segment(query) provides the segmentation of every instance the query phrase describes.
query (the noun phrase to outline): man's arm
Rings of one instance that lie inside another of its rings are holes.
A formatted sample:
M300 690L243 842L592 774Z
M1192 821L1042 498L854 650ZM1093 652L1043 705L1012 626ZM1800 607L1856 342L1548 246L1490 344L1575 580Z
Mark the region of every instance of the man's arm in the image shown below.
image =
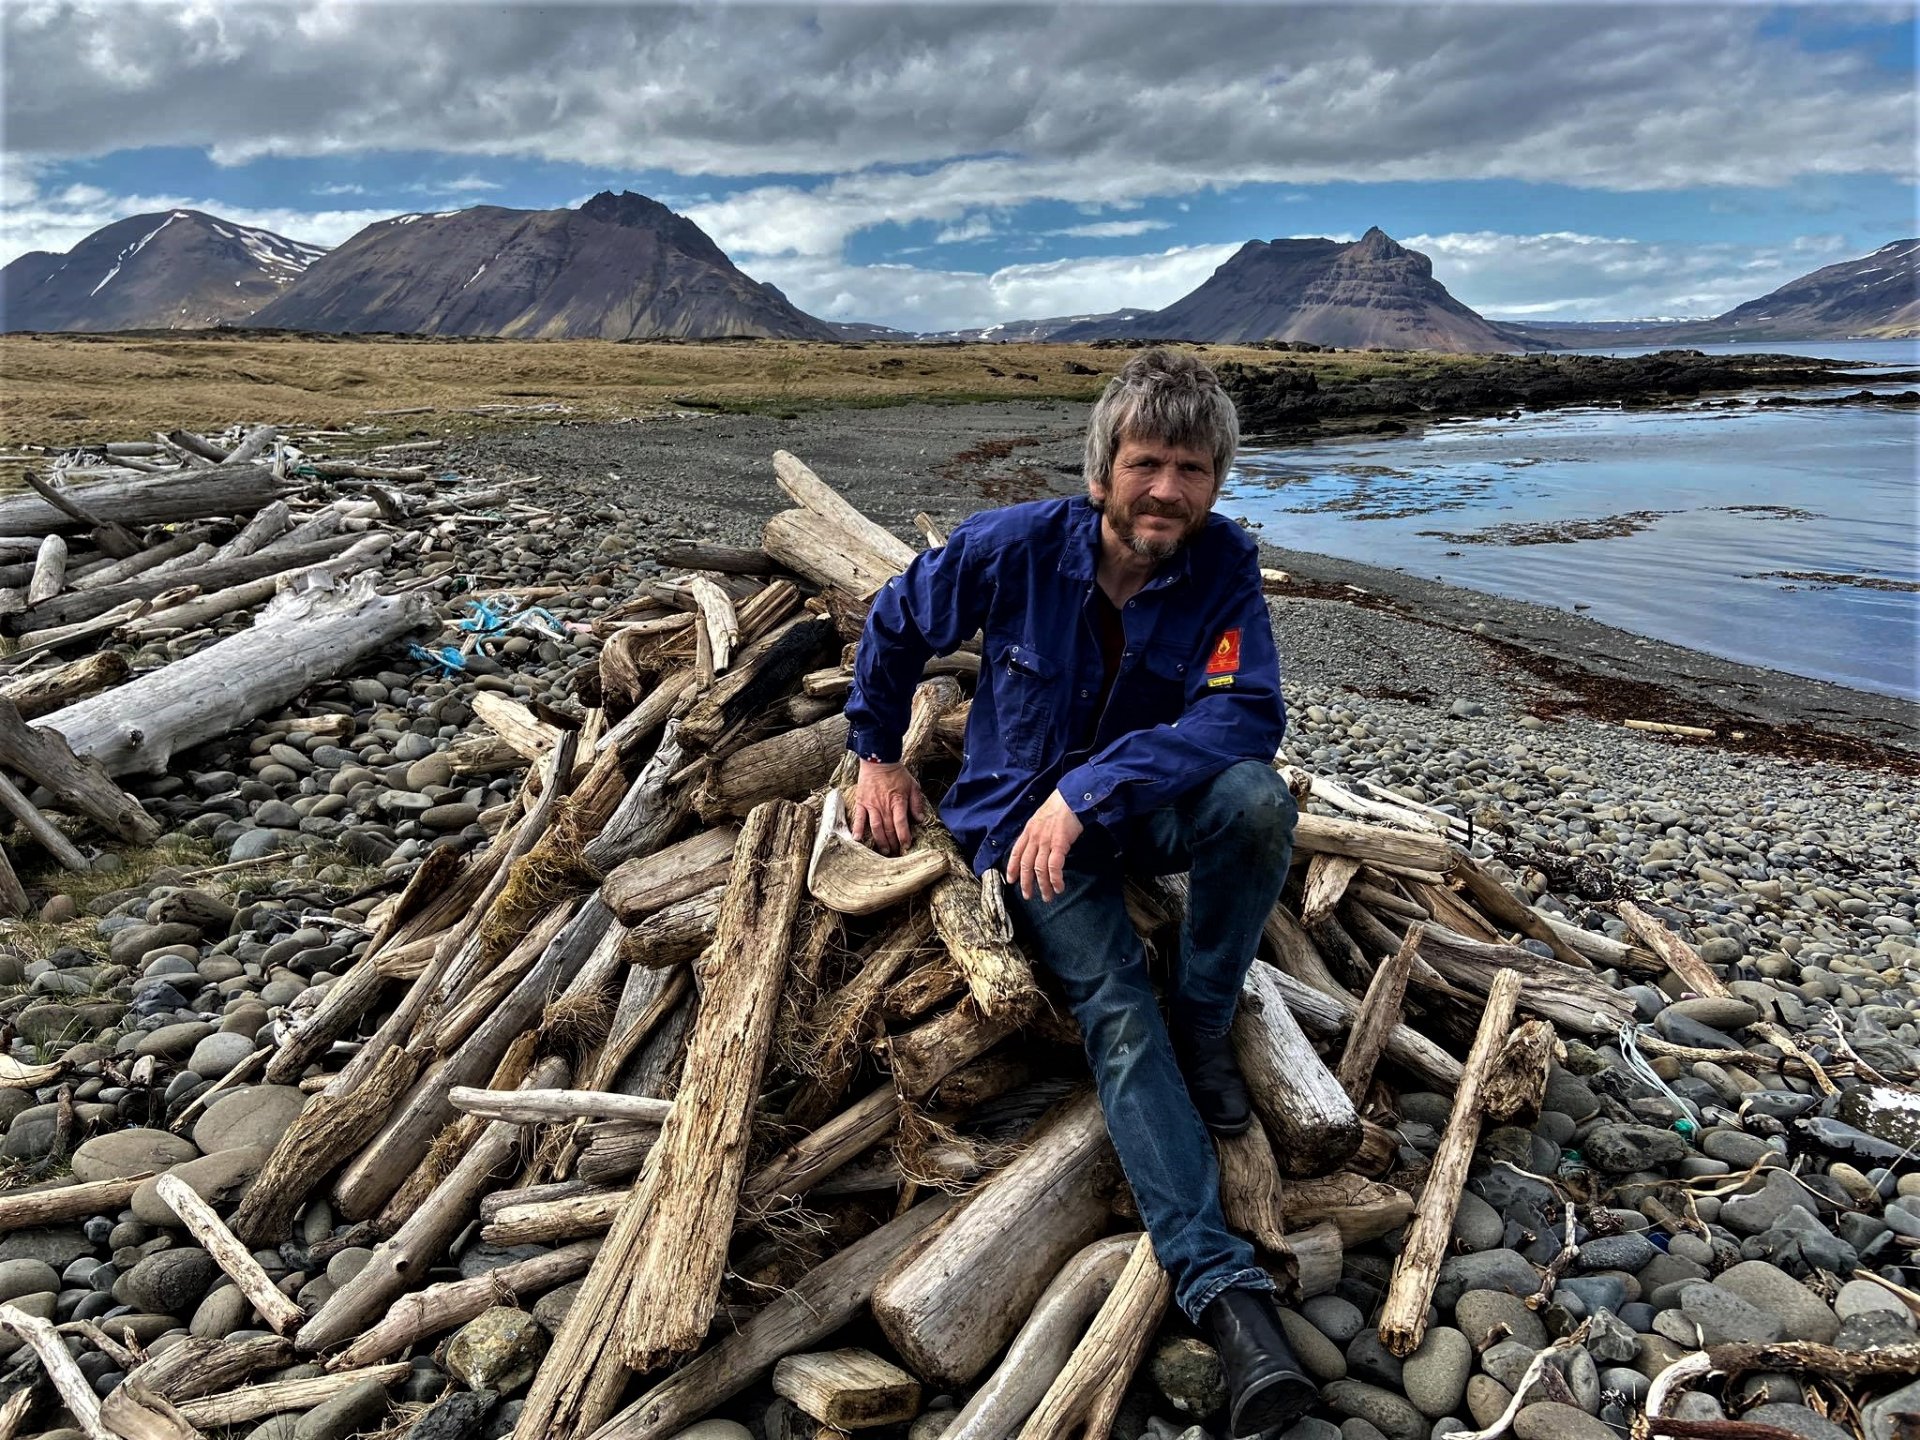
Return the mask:
M1207 637L1214 644L1233 634L1235 651L1190 667L1186 709L1178 721L1124 734L1086 762L1065 773L1057 787L1061 798L1082 822L1115 825L1133 815L1164 806L1185 791L1246 759L1271 761L1285 734L1285 711L1271 620L1261 588L1256 553L1249 552L1232 591L1237 598Z
M873 601L856 655L854 680L845 710L850 723L849 746L862 760L851 814L854 837L870 841L883 853L899 853L910 843L909 819L925 818L926 801L900 761L902 741L909 717L912 695L930 656L951 652L982 626L991 591L985 570L989 553L977 544L976 527L964 520L950 535L947 544L917 556L904 574L886 582Z

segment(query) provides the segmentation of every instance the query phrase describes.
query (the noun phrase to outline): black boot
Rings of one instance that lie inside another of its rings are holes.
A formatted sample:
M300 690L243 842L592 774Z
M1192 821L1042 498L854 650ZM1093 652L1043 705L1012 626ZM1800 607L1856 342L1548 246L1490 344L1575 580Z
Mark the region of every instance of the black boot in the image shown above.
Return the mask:
M1177 1060L1193 1103L1207 1129L1216 1136L1235 1136L1248 1131L1252 1117L1249 1095L1233 1054L1229 1036L1201 1040L1175 1031L1172 1037Z
M1284 1335L1270 1291L1236 1287L1227 1289L1208 1305L1200 1318L1201 1328L1222 1359L1229 1396L1226 1431L1230 1437L1249 1437L1293 1423L1318 1400L1318 1388L1304 1372Z

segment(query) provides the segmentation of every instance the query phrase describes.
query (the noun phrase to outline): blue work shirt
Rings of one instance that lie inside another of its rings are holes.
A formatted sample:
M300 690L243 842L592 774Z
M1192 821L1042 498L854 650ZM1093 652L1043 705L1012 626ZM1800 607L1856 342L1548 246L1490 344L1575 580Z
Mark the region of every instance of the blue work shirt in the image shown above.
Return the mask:
M922 554L875 596L859 646L849 702L849 747L865 760L898 761L913 694L927 660L983 633L982 664L967 727L962 768L939 811L977 872L1001 867L1030 816L1056 787L1082 822L1115 829L1128 818L1167 805L1182 793L1244 760L1272 761L1286 729L1277 652L1259 575L1257 546L1239 526L1217 514L1120 609L1126 642L1104 712L1094 715L1105 671L1093 615L1102 516L1083 498L1034 502L978 513L956 526L945 545Z

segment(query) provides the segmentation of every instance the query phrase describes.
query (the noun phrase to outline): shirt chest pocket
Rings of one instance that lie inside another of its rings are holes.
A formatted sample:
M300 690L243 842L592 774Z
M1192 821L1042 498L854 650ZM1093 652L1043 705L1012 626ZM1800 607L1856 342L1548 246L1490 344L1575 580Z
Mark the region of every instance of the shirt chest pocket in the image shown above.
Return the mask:
M1061 705L1058 689L1059 667L1053 659L1025 644L1006 644L996 660L996 713L1000 721L1002 744L1011 763L1036 768L1043 765L1055 715Z

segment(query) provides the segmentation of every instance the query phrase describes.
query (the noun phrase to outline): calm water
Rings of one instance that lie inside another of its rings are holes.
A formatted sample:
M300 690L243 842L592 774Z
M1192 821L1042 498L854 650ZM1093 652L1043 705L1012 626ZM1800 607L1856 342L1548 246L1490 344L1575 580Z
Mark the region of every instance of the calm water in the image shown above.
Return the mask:
M1223 512L1256 522L1269 543L1371 563L1500 595L1573 609L1611 625L1740 661L1920 700L1920 413L1870 406L1824 408L1630 411L1576 408L1529 416L1433 426L1421 435L1243 452L1221 502ZM1873 346L1828 344L1819 353L1853 355ZM1895 365L1915 352L1907 345L1883 361Z

